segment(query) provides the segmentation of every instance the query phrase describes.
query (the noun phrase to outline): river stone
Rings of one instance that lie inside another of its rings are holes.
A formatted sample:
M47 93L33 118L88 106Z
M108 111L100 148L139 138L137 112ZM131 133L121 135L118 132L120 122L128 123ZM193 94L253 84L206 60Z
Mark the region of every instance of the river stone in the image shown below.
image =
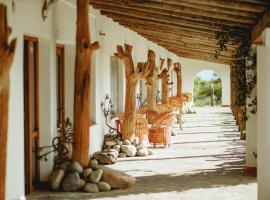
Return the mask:
M119 154L119 152L117 150L113 149L111 149L111 151L110 149L108 153L112 154L116 159L117 159L117 158Z
M80 179L80 189L83 189L85 187L86 183L86 181L84 179Z
M153 155L154 154L152 150L148 149L148 155Z
M79 162L75 161L73 161L71 165L69 167L69 171L72 172L78 172L76 173L81 174L83 172L83 168L80 164Z
M102 181L97 184L100 191L110 191L111 190L111 186L106 182Z
M94 159L90 161L90 167L94 170L98 169L99 167L98 161L95 159Z
M124 140L123 143L123 145L131 145L131 141L127 140Z
M132 142L133 145L138 145L140 143L140 139L138 137L134 137L133 141Z
M68 174L67 175L62 184L62 190L65 192L73 192L77 191L80 187L80 177L78 173L76 172L72 172Z
M122 144L123 146L123 142L119 140L118 139L117 144L121 146Z
M69 161L65 161L61 162L61 163L57 165L57 169L61 169L65 171L63 172L67 172L71 164L71 162Z
M125 158L127 156L126 153L121 153L123 152L119 153L119 156L117 157L121 158Z
M107 146L112 147L118 144L117 143L116 141L107 141L106 144Z
M148 149L147 148L143 148L139 150L138 149L137 155L140 156L147 156L148 154Z
M142 143L138 143L140 144L136 145L136 149L139 150L143 148L143 144Z
M120 145L117 145L112 148L117 151L119 154L121 147Z
M97 184L89 183L87 183L84 188L84 191L88 193L95 193L99 192L99 188L98 188Z
M95 153L93 157L94 159L98 160L98 163L104 165L108 165L113 164L117 162L117 157L114 156L116 155L109 152L103 152L101 153Z
M53 191L55 191L59 190L60 187L65 174L64 170L60 169L59 169L55 171L51 174L51 175L49 179L50 186Z
M101 166L101 168L103 171L102 181L104 181L108 183L111 187L111 188L116 189L124 189L132 187L135 184L136 180L135 178L125 173L109 168L105 166Z
M134 157L136 155L137 151L136 147L133 145L122 145L121 148L122 152L127 153L125 154L129 157Z
M173 130L171 130L171 135L173 136L177 136L177 132Z
M91 182L96 183L98 183L101 179L103 174L103 170L102 169L98 169L96 170L91 174L90 178Z
M90 176L93 171L91 168L86 168L88 169L84 169L83 172L83 177L86 178Z

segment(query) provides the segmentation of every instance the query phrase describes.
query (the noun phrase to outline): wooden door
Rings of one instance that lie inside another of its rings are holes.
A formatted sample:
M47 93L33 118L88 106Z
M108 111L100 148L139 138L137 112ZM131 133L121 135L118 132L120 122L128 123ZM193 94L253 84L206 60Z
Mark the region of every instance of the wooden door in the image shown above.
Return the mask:
M64 61L65 57L64 56L65 52L64 49L64 45L62 45L58 44L56 48L56 64L57 70L57 88L56 86L57 92L57 126L60 131L60 132L63 136L65 125L65 83L65 78L64 80L65 74L65 65Z
M39 146L39 65L38 67L39 61L38 54L39 56L38 47L38 39L33 37L25 36L24 39L24 120L25 142L25 189L26 194L32 192L40 181L40 169L38 155L35 153Z

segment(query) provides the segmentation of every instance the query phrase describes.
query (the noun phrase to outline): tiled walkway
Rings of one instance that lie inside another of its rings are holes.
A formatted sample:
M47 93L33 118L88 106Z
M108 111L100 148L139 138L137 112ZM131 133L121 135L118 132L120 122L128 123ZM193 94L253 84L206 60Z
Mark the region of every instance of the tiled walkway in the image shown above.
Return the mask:
M175 130L179 132L178 136L173 137L174 144L169 148L159 148L152 150L156 153L153 156L145 158L133 158L120 160L119 162L111 167L125 172L136 177L137 181L136 185L132 188L127 190L119 190L91 195L82 193L53 193L44 191L40 191L32 194L28 199L33 200L41 199L45 200L49 199L56 200L80 199L84 200L88 199L119 200L220 200L257 200L256 178L245 176L243 170L244 166L245 146L244 142L238 140L240 136L229 108L203 108L197 110L197 114L189 115L185 115L186 124L184 126L184 130L180 132L176 126Z

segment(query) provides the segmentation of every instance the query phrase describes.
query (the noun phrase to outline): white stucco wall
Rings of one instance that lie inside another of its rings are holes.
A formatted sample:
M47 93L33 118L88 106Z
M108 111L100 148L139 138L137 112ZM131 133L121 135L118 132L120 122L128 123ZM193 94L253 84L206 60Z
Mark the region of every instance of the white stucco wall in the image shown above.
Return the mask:
M12 28L12 33L11 38L16 37L17 39L17 46L14 61L11 69L10 82L9 122L8 129L7 169L6 180L6 199L9 200L18 199L24 195L24 128L23 83L23 35L31 35L39 38L40 56L40 105L41 103L40 112L40 139L41 145L49 144L50 138L56 129L55 114L55 104L52 103L55 97L52 92L54 83L52 73L55 66L53 61L55 53L54 52L54 44L51 11L50 16L44 23L41 16L42 1L32 0L16 1L15 8L13 11L11 8L12 1L8 0L0 0L0 3L3 3L8 6L8 20L9 24ZM52 162L43 163L42 161L41 168L46 175L52 168Z
M60 0L52 6L49 12L49 16L44 22L41 16L41 9L43 5L43 0L29 0L15 1L15 9L12 9L11 0L0 0L0 2L8 6L8 21L13 31L11 37L15 37L18 39L16 53L11 71L10 98L10 112L9 119L7 173L6 180L6 200L18 199L24 195L24 139L23 82L23 35L36 36L39 40L39 54L40 98L40 146L50 145L52 139L56 133L56 65L55 48L57 42L65 45L65 60L66 68L65 73L66 111L67 117L72 119L74 70L75 52L74 45L75 37L76 11L74 6L64 0ZM94 56L92 85L95 89L91 104L96 104L92 109L92 116L97 124L91 127L91 132L90 143L91 147L90 152L100 150L103 138L104 131L104 121L102 113L100 111L100 102L104 99L105 95L110 93L110 58L116 50L116 45L121 44L128 43L134 46L133 57L135 62L146 60L148 48L156 51L158 63L160 57L166 58L169 56L176 62L177 57L163 48L146 40L137 34L121 26L109 19L100 15L98 11L91 9L90 21L92 41L97 40L101 43L101 49L96 52ZM48 162L41 162L41 180L46 181L52 169L52 157L50 157ZM99 31L106 33L106 36L100 36Z
M269 171L270 167L270 133L269 135L270 125L269 121L270 117L270 90L269 86L270 82L269 78L270 70L270 29L267 29L264 34L265 39L264 46L258 46L257 51L257 68L258 73L257 82L258 106L257 121L257 131L258 135L257 140L258 156L257 161L257 165L258 171L257 169L258 177L257 176L258 183L258 200L268 200L270 196L270 175Z
M221 78L222 82L222 105L226 106L230 105L230 69L229 65L220 64L196 60L185 58L179 58L179 60L182 66L183 82L183 86L182 91L185 92L189 92L193 93L193 81L198 73L205 70L211 70L217 73L220 78Z

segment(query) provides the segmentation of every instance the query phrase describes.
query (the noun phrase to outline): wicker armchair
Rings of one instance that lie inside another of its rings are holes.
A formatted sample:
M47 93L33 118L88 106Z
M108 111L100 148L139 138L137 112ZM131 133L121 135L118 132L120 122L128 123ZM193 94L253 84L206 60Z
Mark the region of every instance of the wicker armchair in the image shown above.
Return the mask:
M149 133L148 122L146 118L145 118L141 115L136 115L136 121L135 132L135 136L136 136L143 142L149 144L149 139L148 137Z
M149 144L148 135L149 134L148 123L147 119L144 118L143 115L137 114L136 115L135 135L137 137L142 141L145 143ZM120 119L116 120L116 126L118 130L119 131L121 132L122 131L123 117L124 116L119 116L118 118Z
M157 104L157 110L158 114L165 113L173 112L173 107L171 105L167 104Z
M171 97L169 99L170 105L175 109L173 110L177 112L177 120L180 126L181 131L183 129L182 126L183 128L182 123L182 113L183 103L183 99L179 97L175 96Z
M192 93L185 92L187 93L182 93L182 97L186 99L187 102L191 102L192 100Z
M156 144L163 144L166 146L170 146L171 140L171 132L170 132L173 121L173 120L175 113L171 112L167 113L165 113L159 114L159 115L155 121L152 126L149 130L149 141L154 144L154 147L156 147Z

